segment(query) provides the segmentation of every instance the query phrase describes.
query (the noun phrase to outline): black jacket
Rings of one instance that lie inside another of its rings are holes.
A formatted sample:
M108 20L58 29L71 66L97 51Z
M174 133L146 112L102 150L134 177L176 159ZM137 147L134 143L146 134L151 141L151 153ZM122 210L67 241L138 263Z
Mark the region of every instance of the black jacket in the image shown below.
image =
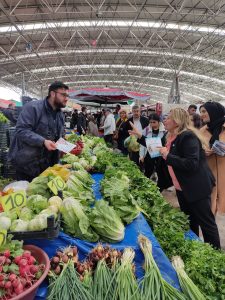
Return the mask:
M131 121L133 124L133 117L129 119L124 123L123 128L123 135L126 139L129 135L128 130L132 130L132 128L129 122ZM140 117L140 122L143 130L145 128L149 125L149 121L148 118L141 116Z
M172 167L183 192L186 198L189 202L193 202L204 198L205 197L210 195L215 184L215 180L213 175L207 164L205 154L200 141L194 133L190 131L185 131L178 135L176 139L172 142L170 150L166 160L166 164ZM138 140L141 144L146 145L144 136L139 140Z
M35 177L37 176L48 167L53 165L59 161L59 150L51 151L47 150L43 143L45 139L56 141L61 137L64 136L64 116L61 110L53 111L46 98L45 100L33 101L25 105L18 118L15 135L9 150L9 160L14 163L15 167L21 172L27 174L31 177Z
M86 133L87 127L87 122L86 115L85 115L81 112L78 117L77 126L77 131L81 134Z

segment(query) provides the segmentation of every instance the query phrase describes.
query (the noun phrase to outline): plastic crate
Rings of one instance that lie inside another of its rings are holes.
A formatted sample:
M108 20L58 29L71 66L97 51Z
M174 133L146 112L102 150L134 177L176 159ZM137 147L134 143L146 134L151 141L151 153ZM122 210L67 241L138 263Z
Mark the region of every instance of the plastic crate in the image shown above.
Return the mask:
M10 232L9 230L8 234L12 234L13 235L13 239L19 240L34 239L53 239L58 237L60 230L61 219L61 215L59 213L57 221L55 220L53 216L48 217L47 222L47 228L41 231L34 231L14 232Z

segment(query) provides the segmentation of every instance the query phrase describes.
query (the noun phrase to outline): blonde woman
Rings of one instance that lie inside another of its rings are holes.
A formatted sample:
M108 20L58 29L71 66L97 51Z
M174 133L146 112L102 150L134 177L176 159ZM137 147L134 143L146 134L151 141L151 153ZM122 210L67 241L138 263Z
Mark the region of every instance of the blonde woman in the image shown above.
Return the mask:
M183 108L176 108L171 110L167 118L164 123L165 129L168 131L166 143L165 147L160 148L160 152L168 167L169 172L175 188L179 204L182 211L189 216L190 224L190 228L198 235L200 226L204 237L204 241L210 243L216 248L220 248L220 240L217 226L215 222L215 218L211 210L211 194L215 181L215 180L206 162L205 153L202 146L203 140L196 129L190 124L190 119L188 114ZM138 138L139 143L145 146L145 138L132 123L133 130L130 131L130 134L135 134Z

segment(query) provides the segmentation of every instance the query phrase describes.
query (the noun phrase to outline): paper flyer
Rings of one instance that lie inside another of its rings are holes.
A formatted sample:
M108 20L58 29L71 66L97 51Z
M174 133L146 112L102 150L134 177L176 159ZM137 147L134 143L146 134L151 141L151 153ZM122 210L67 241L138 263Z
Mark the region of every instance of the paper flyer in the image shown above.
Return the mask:
M77 146L69 142L62 138L60 138L56 143L56 148L61 151L65 153L69 153L70 151L76 147Z
M156 148L161 147L162 147L161 138L159 137L154 137L150 138L146 138L146 146L148 151L151 158L153 158L161 156L161 155L158 149Z

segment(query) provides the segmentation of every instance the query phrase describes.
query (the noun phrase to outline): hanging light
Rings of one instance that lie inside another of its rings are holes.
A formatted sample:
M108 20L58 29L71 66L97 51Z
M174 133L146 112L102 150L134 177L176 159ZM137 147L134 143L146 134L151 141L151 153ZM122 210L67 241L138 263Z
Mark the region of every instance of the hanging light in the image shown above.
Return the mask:
M29 41L26 45L26 51L30 53L32 50L32 43L30 42Z

